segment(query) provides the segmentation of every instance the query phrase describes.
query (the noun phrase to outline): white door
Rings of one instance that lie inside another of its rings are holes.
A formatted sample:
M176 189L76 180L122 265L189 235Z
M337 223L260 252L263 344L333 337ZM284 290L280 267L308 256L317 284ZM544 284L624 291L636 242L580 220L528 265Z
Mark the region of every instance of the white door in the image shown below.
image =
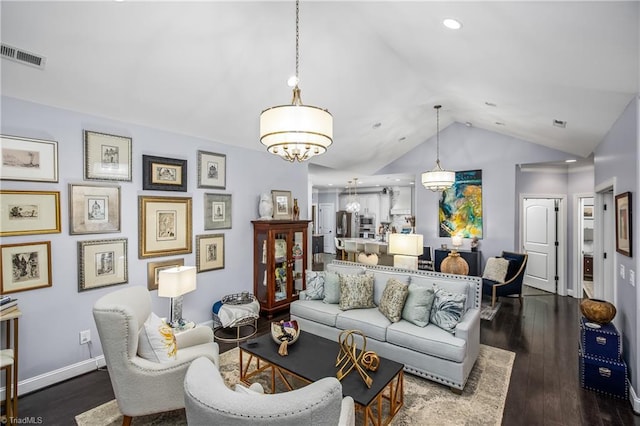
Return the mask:
M604 250L602 262L603 272L603 281L599 283L594 282L594 286L601 287L595 294L599 297L611 302L615 305L617 301L615 297L616 271L614 270L615 242L615 218L614 211L615 207L613 193L611 191L603 194L603 200L606 207L602 210L603 220L603 248Z
M524 280L524 284L547 292L556 293L557 239L557 214L556 210L558 199L540 199L524 198L523 203L523 249L529 255Z
M333 203L319 203L319 212L318 233L324 235L324 252L335 254L336 252L333 229L335 229L335 221L336 211Z

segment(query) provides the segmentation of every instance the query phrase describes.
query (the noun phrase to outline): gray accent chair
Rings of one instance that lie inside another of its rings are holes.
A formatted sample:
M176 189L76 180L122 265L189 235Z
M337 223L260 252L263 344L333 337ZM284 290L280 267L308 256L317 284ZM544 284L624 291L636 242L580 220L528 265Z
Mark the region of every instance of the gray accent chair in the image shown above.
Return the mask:
M119 408L124 416L122 425L129 426L133 417L179 409L184 407L183 381L189 366L195 359L204 356L219 366L219 351L218 344L214 342L212 329L205 327L198 327L176 334L178 350L176 359L170 362L158 363L137 356L139 331L151 313L151 297L146 287L134 286L112 292L100 298L93 307L93 313L114 392Z
M188 425L223 425L227 426L262 425L295 426L304 425L325 426L353 426L355 422L354 400L350 397L343 397L341 383L334 377L327 377L301 388L288 392L273 394L264 394L255 391L255 384L240 391L235 391L227 387L215 365L205 358L201 358L194 361L188 369L184 382L184 390L187 420Z

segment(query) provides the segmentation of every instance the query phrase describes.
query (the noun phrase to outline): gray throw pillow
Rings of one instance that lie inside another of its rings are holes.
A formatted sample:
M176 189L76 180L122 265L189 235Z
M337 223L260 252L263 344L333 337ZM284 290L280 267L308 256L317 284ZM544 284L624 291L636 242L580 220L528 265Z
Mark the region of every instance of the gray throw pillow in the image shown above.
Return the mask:
M373 300L373 289L374 281L372 276L364 274L360 275L338 274L340 283L340 294L339 309L344 310L366 308L371 308L375 307Z
M466 298L466 294L451 293L441 289L436 289L434 301L431 311L430 321L444 330L452 333L464 313L464 309Z
M323 302L329 304L335 304L339 303L340 299L340 283L339 279L338 274L331 272L325 271L324 282L324 297Z
M382 295L378 309L393 323L400 321L403 309L408 293L408 285L392 278L388 280L388 281Z
M306 296L306 300L322 300L324 297L324 291L325 271L312 271L308 270L305 272L306 282L306 288L305 292Z
M435 296L434 289L424 286L413 284L408 285L408 294L402 312L402 319L403 319L421 327L428 325L431 311Z

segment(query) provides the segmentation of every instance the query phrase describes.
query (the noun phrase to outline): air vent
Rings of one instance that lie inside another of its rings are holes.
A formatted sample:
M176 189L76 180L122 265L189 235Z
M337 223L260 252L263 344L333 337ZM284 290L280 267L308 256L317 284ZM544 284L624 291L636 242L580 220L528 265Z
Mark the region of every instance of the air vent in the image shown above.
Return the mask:
M44 69L46 58L40 55L10 46L6 44L2 43L0 49L1 56L2 58L11 60L22 64L27 65L41 69Z
M553 122L553 126L561 128L566 128L566 121L554 119Z

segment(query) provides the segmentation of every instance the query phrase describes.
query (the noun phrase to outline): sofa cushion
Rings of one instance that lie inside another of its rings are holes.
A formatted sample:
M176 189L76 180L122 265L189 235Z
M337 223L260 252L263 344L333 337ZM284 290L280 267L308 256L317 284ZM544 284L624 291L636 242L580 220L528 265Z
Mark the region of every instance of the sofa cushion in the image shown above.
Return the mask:
M341 265L330 263L325 266L325 271L337 273L357 275L355 274L364 274L366 271L366 267L362 266Z
M325 271L317 271L305 270L306 284L306 289L305 296L307 300L322 300L324 297L324 289Z
M402 283L409 284L409 275L406 273L397 273L385 271L380 271L377 270L373 271L368 271L367 274L373 275L374 279L374 304L379 305L385 288L389 279L393 278Z
M429 322L430 314L435 295L434 289L412 283L408 287L408 294L402 312L401 318L421 327L425 327Z
M345 311L338 314L336 318L336 327L343 330L361 330L368 338L372 338L381 341L385 341L386 337L386 329L391 323L376 307L368 309L361 309Z
M325 271L324 280L324 297L323 302L329 304L335 304L339 303L340 297L340 285L339 278L338 274L331 272Z
M425 327L418 327L406 321L403 320L392 324L387 329L387 342L412 350L444 359L460 362L464 360L467 350L466 341L440 328L433 324L430 324Z
M369 308L375 307L373 300L373 277L368 275L360 275L338 274L340 283L340 296L339 307L343 310Z
M388 280L388 281L381 298L378 308L391 322L398 322L401 318L408 292L408 285L392 278Z
M297 317L302 318L332 327L336 327L336 316L342 312L339 308L337 304L327 304L317 300L299 300L293 302L290 306L290 314Z
M509 265L509 261L501 257L492 257L488 259L484 269L482 277L496 282L503 283L505 282Z
M410 283L418 285L426 286L429 288L439 287L452 293L460 293L466 295L466 300L464 308L465 312L469 308L473 307L475 298L475 283L471 281L459 281L443 278L434 278L426 276L415 275L411 275L411 279Z
M163 320L151 311L151 313L140 329L139 334L138 355L145 359L156 362L169 362L175 360L177 355L177 347L176 340L173 329Z
M464 307L466 299L466 294L460 293L452 293L439 287L435 292L434 302L431 310L430 321L444 330L451 332L453 332L465 311Z

